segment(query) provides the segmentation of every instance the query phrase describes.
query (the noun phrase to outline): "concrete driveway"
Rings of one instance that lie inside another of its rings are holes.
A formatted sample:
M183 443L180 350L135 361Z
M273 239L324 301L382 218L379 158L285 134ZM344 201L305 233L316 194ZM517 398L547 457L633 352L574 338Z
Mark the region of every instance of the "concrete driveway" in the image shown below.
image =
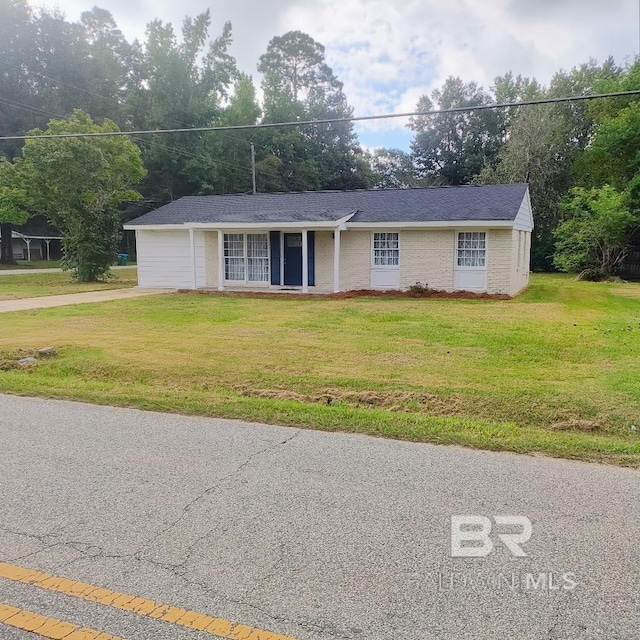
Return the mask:
M71 305L75 304L92 303L168 293L174 290L162 289L147 289L135 287L131 288L104 290L67 294L37 297L0 301L0 313Z
M68 624L135 640L220 637L250 640L316 640L537 639L637 639L640 626L640 472L548 458L493 453L340 434L0 395L0 602L1 638L32 638L26 627ZM476 516L477 543L467 541L469 524L460 525L452 558L452 516ZM469 558L470 546L483 553Z

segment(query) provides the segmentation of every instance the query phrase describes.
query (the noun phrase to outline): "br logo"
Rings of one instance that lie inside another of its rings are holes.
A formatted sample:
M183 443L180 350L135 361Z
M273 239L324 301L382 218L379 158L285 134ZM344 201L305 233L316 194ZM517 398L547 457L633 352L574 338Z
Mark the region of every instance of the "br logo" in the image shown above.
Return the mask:
M451 557L487 557L494 549L494 543L492 537L492 529L494 524L500 527L509 527L512 532L508 533L495 533L493 537L497 538L515 557L526 557L527 553L520 547L532 537L532 524L528 517L522 516L493 516L493 524L489 517L474 515L457 515L451 517Z

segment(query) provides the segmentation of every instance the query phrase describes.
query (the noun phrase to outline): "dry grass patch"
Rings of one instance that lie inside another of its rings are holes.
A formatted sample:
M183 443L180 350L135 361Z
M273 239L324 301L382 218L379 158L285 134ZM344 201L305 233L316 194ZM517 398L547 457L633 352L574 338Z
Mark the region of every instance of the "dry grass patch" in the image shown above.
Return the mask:
M305 394L283 389L255 389L248 387L238 387L233 390L243 396L256 398L286 400L300 402L321 404L330 406L341 405L356 408L373 408L396 412L401 411L436 416L456 415L461 416L470 414L467 408L470 399L457 395L443 396L427 393L419 393L407 391L347 391L335 388L330 388L314 394Z
M560 430L571 430L589 432L598 430L600 427L598 423L590 420L571 419L566 421L552 424L550 428Z

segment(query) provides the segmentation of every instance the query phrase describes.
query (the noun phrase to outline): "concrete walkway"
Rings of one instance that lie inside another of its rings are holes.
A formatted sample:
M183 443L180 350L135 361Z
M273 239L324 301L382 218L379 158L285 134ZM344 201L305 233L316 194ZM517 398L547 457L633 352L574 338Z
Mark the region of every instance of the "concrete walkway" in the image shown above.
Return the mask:
M7 275L23 275L45 273L56 273L64 271L60 268L44 268L40 269L34 268L29 269L0 269L0 276ZM137 265L129 265L125 266L112 266L111 269L114 270L135 269Z
M11 300L0 301L0 313L34 309L54 307L86 303L92 303L170 293L171 289L155 289L128 288L122 289L103 290L69 294L27 298Z

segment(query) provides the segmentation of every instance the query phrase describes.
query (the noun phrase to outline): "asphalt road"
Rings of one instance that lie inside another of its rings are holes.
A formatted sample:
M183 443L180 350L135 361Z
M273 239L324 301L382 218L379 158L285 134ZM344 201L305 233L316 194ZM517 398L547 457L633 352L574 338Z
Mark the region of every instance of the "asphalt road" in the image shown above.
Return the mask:
M178 416L0 395L0 560L128 594L137 595L304 640L357 639L367 640L486 639L636 639L640 637L640 472L548 458L492 453L229 421ZM136 640L172 638L212 639L210 635L0 577L0 602ZM493 552L483 557L451 557L451 516L480 515L492 524ZM521 516L531 520L531 538L519 546L527 556L515 557L496 534L521 532L522 526L496 523L495 516ZM0 623L0 638L35 637Z

